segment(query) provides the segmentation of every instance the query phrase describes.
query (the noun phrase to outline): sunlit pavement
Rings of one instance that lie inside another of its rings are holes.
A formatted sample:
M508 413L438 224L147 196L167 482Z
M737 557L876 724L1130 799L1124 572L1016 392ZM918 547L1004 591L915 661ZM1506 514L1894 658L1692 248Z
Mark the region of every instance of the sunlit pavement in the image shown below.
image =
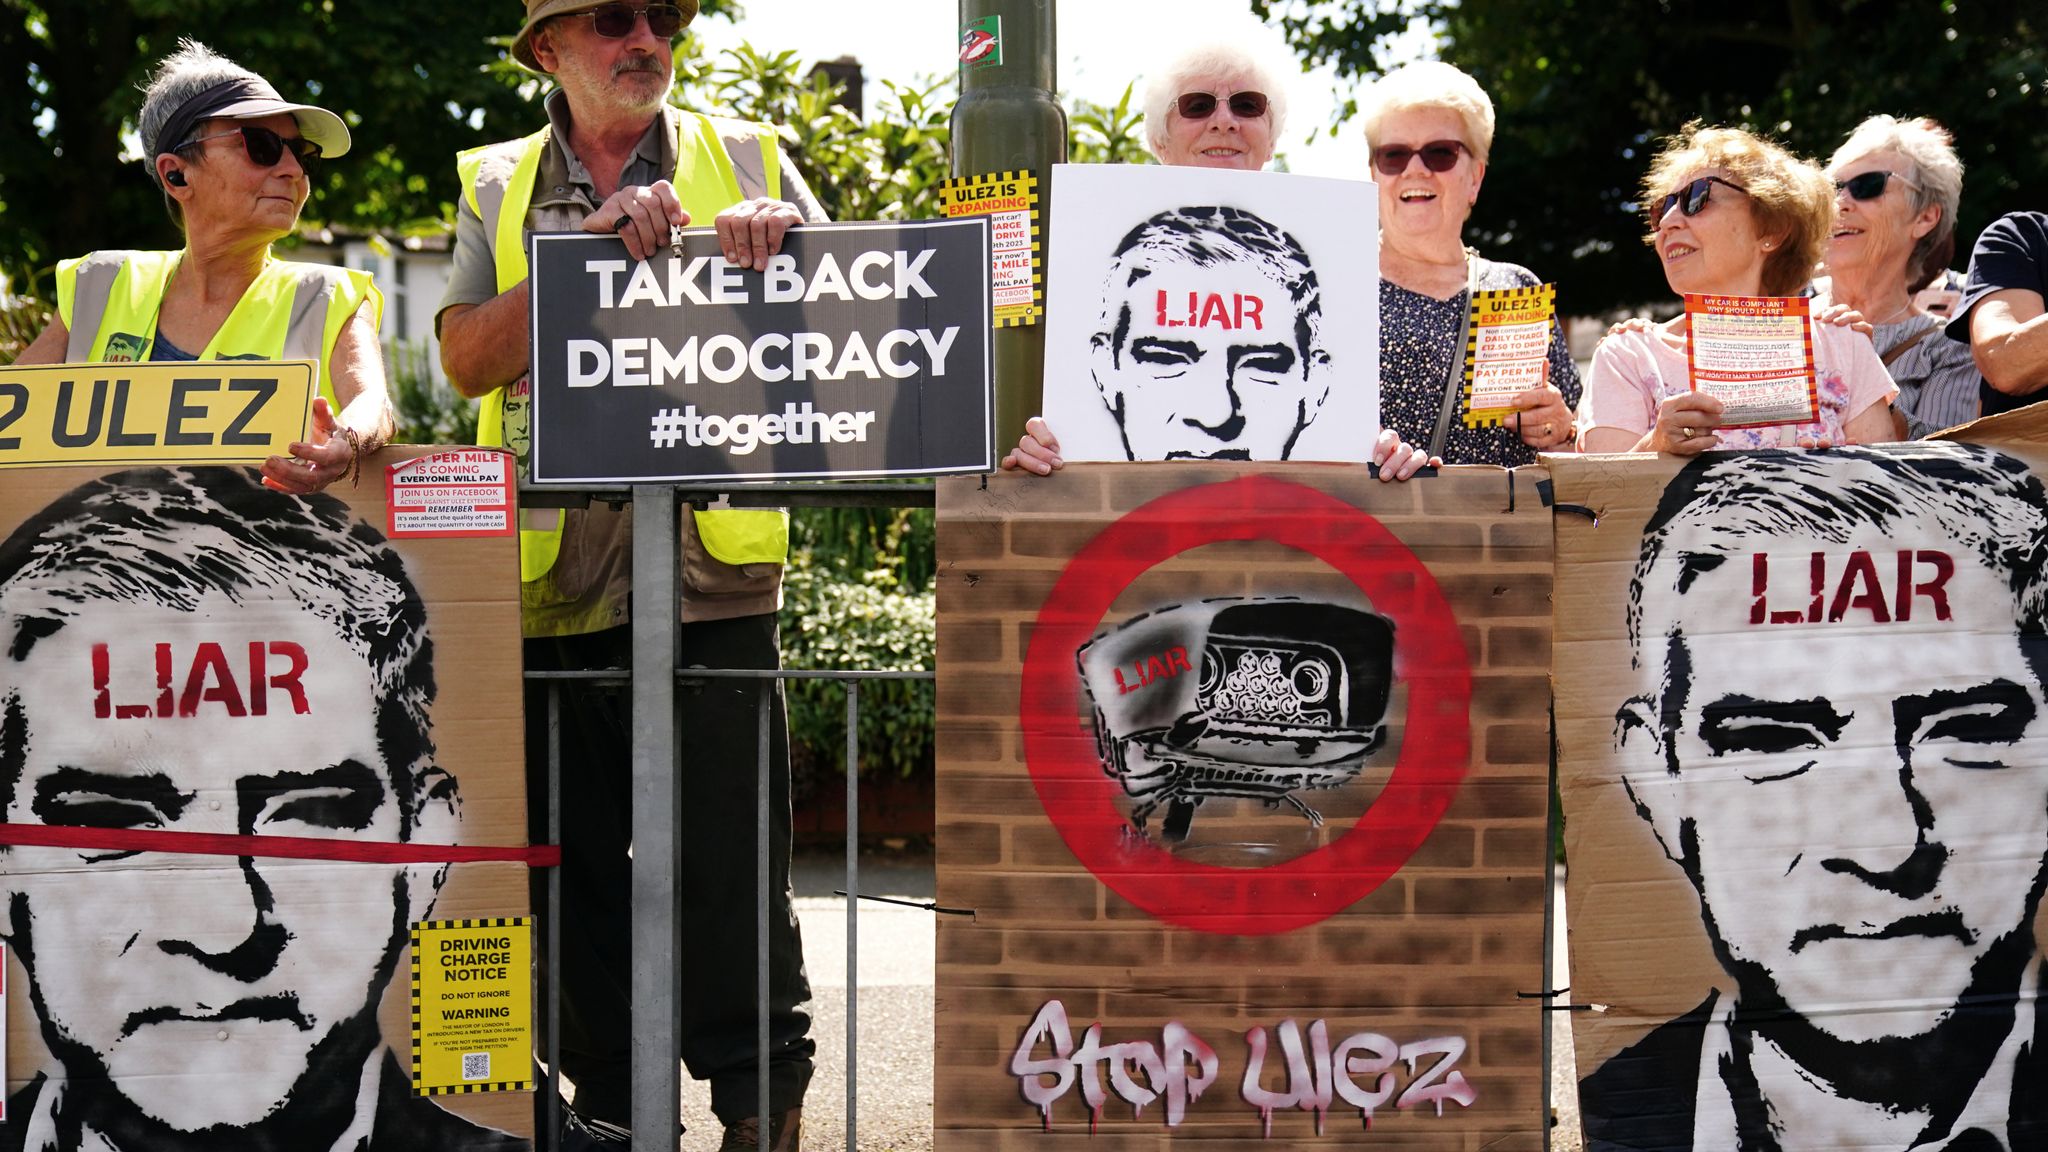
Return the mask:
M924 1152L932 1147L932 1064L934 949L933 912L864 901L859 922L860 1053L857 1125L858 1147L883 1152ZM799 856L793 879L813 993L813 1036L820 1048L805 1113L805 1147L813 1152L845 1148L846 927L844 901L832 892L844 888L844 855ZM1553 1044L1552 1103L1558 1122L1552 1130L1551 1152L1581 1152L1569 1011L1552 1013ZM865 893L922 901L934 899L935 879L930 855L863 856L861 888ZM683 1091L684 1152L713 1152L723 1132L709 1110L707 1086L685 1079ZM1558 987L1570 984L1566 941L1561 931L1553 946L1553 967ZM1566 922L1562 875L1555 886L1558 922Z
M859 1075L856 1126L858 1148L885 1152L924 1152L932 1147L934 912L866 900L861 904L858 928ZM816 1072L806 1100L803 1143L808 1152L828 1152L846 1147L846 912L844 899L832 893L845 888L844 853L800 854L794 866L793 883L813 996L812 1035L817 1044ZM935 894L932 856L925 852L868 854L862 857L860 887L863 893L929 902ZM713 1152L722 1137L722 1128L710 1112L708 1085L685 1078L682 1090L683 1152Z

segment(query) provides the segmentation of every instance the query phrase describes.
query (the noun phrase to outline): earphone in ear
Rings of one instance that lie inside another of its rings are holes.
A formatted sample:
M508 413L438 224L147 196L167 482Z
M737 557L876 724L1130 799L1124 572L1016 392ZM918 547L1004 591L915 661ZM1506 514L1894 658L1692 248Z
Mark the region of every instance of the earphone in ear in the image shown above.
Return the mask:
M166 173L164 179L167 185L182 187L186 186L186 180L181 170L173 169Z

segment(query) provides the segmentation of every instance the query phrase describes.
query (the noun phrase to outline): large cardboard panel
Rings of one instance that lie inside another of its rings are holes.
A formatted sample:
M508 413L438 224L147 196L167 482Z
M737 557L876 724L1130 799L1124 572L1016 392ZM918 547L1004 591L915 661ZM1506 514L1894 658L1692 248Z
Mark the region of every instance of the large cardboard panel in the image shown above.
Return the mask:
M385 467L430 450L392 448L364 462L361 484L303 500L257 488L252 470L49 468L11 472L0 490L0 794L14 846L0 849L8 956L7 1107L0 1147L223 1148L244 1139L279 1148L377 1147L402 1132L408 1148L525 1149L532 1131L530 1091L423 1098L410 1089L409 925L415 920L512 917L528 913L518 606L516 542L511 536L386 540ZM509 858L445 864L446 846L499 849ZM343 855L406 854L415 862L316 859L339 844ZM529 1080L524 1067L496 1070L491 1079Z
M1560 778L1566 822L1573 1001L1580 1098L1589 1147L1847 1149L2048 1146L2039 1120L2037 907L2048 850L2047 702L2042 696L2043 550L2048 511L2039 474L2048 457L2026 417L1963 429L1986 445L1908 444L1814 452L1715 453L1699 458L1551 457L1557 507L1556 683Z
M1551 529L1536 470L1454 469L1405 484L1384 484L1354 466L1216 464L1071 464L1055 477L943 481L940 488L938 874L940 904L973 912L938 927L936 1147L948 1149L1358 1144L1439 1149L1542 1148L1545 1128L1541 992L1545 902Z

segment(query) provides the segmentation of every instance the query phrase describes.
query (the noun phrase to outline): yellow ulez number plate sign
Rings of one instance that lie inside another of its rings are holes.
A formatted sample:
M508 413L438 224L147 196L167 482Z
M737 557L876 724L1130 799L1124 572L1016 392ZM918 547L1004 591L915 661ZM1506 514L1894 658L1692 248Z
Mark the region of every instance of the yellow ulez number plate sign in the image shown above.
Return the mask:
M131 463L250 464L285 453L289 444L305 437L317 380L316 362L212 361L161 363L104 363L0 368L0 468L57 465L115 465Z
M531 1090L533 1023L532 921L531 917L417 922L412 935L412 1077L416 1095Z

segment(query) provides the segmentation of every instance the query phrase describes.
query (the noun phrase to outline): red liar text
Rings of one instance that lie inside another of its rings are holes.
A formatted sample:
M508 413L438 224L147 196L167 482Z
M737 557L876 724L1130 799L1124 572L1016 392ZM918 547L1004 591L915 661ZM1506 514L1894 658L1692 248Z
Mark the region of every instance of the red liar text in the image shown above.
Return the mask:
M1114 669L1114 676L1120 695L1139 690L1161 679L1171 678L1182 672L1192 671L1185 647L1175 646L1158 655L1133 661L1130 668L1131 676L1127 681L1124 668Z
M230 717L263 716L269 713L274 697L281 708L286 701L294 714L308 714L311 708L301 679L309 664L303 645L287 641L249 641L240 677L222 644L202 641L187 654L177 653L171 643L154 644L155 697L147 702L116 702L112 697L113 659L109 644L93 644L91 654L95 717L101 719L194 718L205 707L214 705Z
M1259 296L1242 293L1231 294L1188 292L1184 294L1161 289L1157 291L1156 324L1160 328L1219 327L1229 330L1249 328L1263 331L1262 317L1263 303Z
M1955 573L1954 558L1942 551L1901 549L1889 556L1860 550L1840 556L1813 551L1801 566L1797 559L1781 557L1775 586L1771 556L1761 553L1752 556L1753 598L1749 621L1753 625L1841 622L1857 612L1856 622L1888 623L1912 621L1917 606L1923 603L1936 622L1953 619L1945 585ZM1796 581L1799 567L1806 569L1803 586Z

